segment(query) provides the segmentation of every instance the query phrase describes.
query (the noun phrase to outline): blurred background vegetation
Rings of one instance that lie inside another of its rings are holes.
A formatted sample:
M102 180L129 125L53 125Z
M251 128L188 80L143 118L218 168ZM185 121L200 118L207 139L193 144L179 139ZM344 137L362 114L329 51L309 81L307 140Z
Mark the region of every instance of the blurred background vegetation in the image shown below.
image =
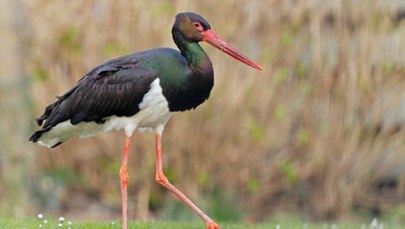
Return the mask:
M62 214L76 220L106 220L120 218L120 198L118 174L124 133L108 133L84 140L74 139L54 149L47 149L28 142L29 137L36 128L33 119L41 114L46 106L71 87L94 66L116 56L156 47L175 47L170 33L175 14L181 11L194 11L204 16L219 35L263 66L265 71L259 72L237 63L217 50L202 44L211 57L216 72L216 83L210 99L195 111L175 114L169 122L163 136L164 165L168 178L219 221L259 222L287 214L313 221L338 220L354 220L364 217L381 217L405 224L405 23L405 5L403 1L302 0L198 1L175 0L169 1L98 1L0 0L0 216L27 217L39 212L56 215ZM195 219L194 214L154 181L154 149L153 134L137 133L134 138L133 152L130 156L129 215L131 219Z

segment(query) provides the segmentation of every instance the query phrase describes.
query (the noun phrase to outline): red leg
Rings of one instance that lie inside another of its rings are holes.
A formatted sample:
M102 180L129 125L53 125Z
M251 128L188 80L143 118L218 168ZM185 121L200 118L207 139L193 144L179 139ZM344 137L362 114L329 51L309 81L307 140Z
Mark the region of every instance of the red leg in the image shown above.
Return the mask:
M183 202L201 217L206 223L207 229L220 229L220 227L208 216L201 210L189 199L180 191L168 181L167 177L164 175L163 170L162 162L161 141L161 135L157 133L155 134L156 148L156 171L155 175L156 181L165 187L170 191L173 193Z
M127 135L125 142L123 153L122 162L119 174L120 178L121 188L122 208L122 229L127 229L127 193L128 175L128 171L127 167L128 161L129 152L131 144L131 137Z

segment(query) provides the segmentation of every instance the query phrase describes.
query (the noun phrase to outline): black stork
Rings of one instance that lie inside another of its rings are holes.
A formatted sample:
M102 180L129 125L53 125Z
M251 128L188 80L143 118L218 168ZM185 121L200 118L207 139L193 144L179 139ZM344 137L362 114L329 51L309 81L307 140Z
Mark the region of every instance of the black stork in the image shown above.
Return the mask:
M210 25L203 17L191 12L177 14L172 30L173 39L180 51L168 48L158 48L122 56L103 63L89 72L71 89L46 108L44 114L35 120L40 127L43 123L42 129L37 131L30 137L30 141L52 148L75 136L83 138L95 135L107 131L124 129L126 135L121 166L119 173L120 178L122 202L122 228L127 229L127 186L128 180L127 165L131 142L131 136L136 128L149 128L155 133L156 161L156 170L155 175L156 181L168 189L201 217L206 223L207 229L219 229L220 227L181 192L169 182L163 172L161 145L161 136L165 125L173 112L190 110L195 108L205 101L209 96L214 83L214 74L212 64L208 56L197 42L204 41L242 62L259 70L263 70L260 66L230 46L212 31Z

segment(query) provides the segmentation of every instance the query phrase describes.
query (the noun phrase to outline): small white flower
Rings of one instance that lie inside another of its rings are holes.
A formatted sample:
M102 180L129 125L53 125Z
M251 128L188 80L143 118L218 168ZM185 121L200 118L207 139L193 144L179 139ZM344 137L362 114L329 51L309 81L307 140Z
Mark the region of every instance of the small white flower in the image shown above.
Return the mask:
M377 228L378 226L378 222L377 218L374 218L371 223L370 226L371 229Z
M44 215L41 213L40 213L37 215L38 219L43 219Z
M65 220L66 219L62 216L58 218L59 222L64 222Z
M48 222L47 218L46 220L45 218L43 221L44 224L47 224Z
M61 227L64 225L61 223L59 223L58 226Z
M279 224L277 224L276 227L276 229L280 229L281 228Z

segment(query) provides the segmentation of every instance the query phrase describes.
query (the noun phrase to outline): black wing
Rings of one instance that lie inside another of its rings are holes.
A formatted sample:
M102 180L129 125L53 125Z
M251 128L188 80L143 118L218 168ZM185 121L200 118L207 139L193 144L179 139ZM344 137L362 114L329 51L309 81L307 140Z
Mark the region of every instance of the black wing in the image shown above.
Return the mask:
M156 74L142 67L136 66L136 63L129 63L121 62L119 63L115 62L108 62L94 69L81 79L75 87L62 96L54 103L48 106L42 116L35 120L40 127L45 120L45 123L40 131L38 131L31 136L30 140L35 142L41 137L43 133L48 131L59 123L68 120L74 125L83 122L92 122L103 123L106 117L113 116L131 116L135 114L139 111L139 104L150 88L151 83L157 78Z

